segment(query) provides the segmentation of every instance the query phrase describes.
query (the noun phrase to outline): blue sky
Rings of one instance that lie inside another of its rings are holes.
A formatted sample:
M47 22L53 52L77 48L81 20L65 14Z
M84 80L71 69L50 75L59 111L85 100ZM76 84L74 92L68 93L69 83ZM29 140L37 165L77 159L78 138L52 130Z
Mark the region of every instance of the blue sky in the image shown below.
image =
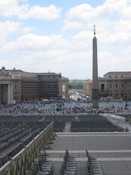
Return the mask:
M34 0L29 0L28 2L32 5L39 5L37 4L41 5L45 5L54 4L64 8L66 10L76 5L78 5L84 3L88 3L94 6L98 5L104 2L104 0L36 0L38 1Z
M92 5L93 6L97 6L104 2L104 0L36 0L38 1L34 0L29 0L28 2L31 6L38 5L43 6L47 6L51 4L54 4L59 7L62 8L62 16L64 16L64 13L69 9L74 6L85 3L88 3ZM38 21L30 20L26 21L27 24L33 26L31 27L35 28L35 31L46 34L49 33L51 33L55 31L57 33L59 33L62 25L63 23L62 17L60 20L56 21L48 22L50 21L40 21L42 20Z
M130 39L131 35L131 5L128 0L36 0L7 0L5 1L0 1L0 36L1 40L0 45L0 65L9 68L15 67L19 69L23 69L27 71L42 72L46 72L48 71L61 73L68 78L88 79L92 77L92 49L93 25L96 24L98 41L98 52L99 72L99 76L103 76L103 74L109 71L130 71L131 59L130 60L131 51L130 47L131 43Z

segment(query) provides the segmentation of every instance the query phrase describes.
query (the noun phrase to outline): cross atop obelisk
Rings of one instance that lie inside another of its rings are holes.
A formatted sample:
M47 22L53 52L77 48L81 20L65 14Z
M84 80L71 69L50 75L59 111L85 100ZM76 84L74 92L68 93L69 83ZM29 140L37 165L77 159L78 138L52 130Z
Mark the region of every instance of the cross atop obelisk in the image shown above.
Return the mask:
M98 100L99 92L98 77L98 69L97 54L97 43L96 32L96 28L94 24L94 30L93 45L93 61L92 76L92 81L93 79L92 88L92 94L93 108L98 108Z
M94 37L96 34L96 27L94 23Z

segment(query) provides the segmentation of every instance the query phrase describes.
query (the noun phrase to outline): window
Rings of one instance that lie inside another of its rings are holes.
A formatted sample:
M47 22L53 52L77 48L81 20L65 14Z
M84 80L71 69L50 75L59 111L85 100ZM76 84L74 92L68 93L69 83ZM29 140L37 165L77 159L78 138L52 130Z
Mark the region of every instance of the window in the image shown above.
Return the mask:
M122 88L124 88L124 84L122 82L121 87Z
M101 91L104 91L105 87L105 85L103 84L101 84Z

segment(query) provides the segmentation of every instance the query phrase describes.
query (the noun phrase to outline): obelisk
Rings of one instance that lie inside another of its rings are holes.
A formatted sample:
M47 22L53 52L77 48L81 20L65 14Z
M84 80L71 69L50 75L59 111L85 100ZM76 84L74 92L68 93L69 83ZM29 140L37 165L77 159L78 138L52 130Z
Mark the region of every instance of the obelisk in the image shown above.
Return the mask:
M92 79L93 80L92 85L92 96L93 108L97 109L98 107L99 90L98 77L98 69L97 54L97 40L96 35L95 24L94 26L94 30L93 45L93 61L92 76L93 76Z

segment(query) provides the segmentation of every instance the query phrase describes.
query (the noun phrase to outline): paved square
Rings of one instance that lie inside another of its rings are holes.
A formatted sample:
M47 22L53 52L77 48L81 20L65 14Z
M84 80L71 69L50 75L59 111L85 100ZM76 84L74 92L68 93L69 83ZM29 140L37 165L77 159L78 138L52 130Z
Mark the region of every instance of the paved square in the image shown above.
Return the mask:
M85 149L88 148L90 154L97 159L100 163L102 167L105 174L108 175L131 175L131 133L102 133L85 133L87 132L79 133L66 133L62 132L64 133L57 133L57 136L55 141L51 148L51 150L48 150L48 152L50 160L54 160L54 162L61 162L64 154L64 152L67 148L70 152L75 158L76 156L79 163L83 169L86 168L85 165L86 158L85 153ZM84 175L87 173L83 171L81 172L82 174L80 175Z

